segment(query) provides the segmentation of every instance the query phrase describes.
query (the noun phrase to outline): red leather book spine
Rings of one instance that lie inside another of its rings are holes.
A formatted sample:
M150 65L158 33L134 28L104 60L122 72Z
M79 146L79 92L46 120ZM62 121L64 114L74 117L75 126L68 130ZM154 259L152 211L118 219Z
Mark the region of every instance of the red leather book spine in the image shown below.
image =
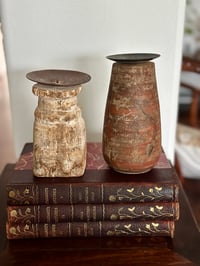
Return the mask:
M16 226L13 226L7 223L7 238L10 239L35 238L44 238L67 237L103 237L114 236L119 237L130 236L128 237L137 236L168 236L173 237L174 233L174 221L160 221L110 221L88 222L60 223L54 224L41 223L26 225L20 224Z

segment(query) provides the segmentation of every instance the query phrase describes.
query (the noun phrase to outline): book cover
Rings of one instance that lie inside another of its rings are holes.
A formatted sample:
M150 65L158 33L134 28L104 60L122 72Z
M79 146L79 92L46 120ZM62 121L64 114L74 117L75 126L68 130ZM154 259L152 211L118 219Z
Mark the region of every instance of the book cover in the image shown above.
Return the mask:
M7 229L6 227L7 235L7 239L33 238L44 238L67 237L113 237L152 236L167 236L174 237L175 223L174 221L167 221L163 220L161 221L155 220L157 221L119 221L108 221L88 222L58 223L50 224L46 223L24 224L14 225L7 223Z
M13 172L8 179L7 186L7 193L8 205L60 204L100 203L143 202L178 201L178 195L179 187L175 170L171 165L167 159L163 151L157 164L152 170L147 173L136 175L132 174L128 175L116 172L108 167L103 159L100 143L88 143L87 154L87 167L83 176L70 178L39 178L34 176L32 170L32 143L26 144L18 161L15 166Z
M178 220L179 216L179 202L164 202L159 203L151 202L152 203L146 202L148 203L129 203L125 204L121 203L117 204L92 204L60 205L47 205L11 206L7 206L8 223L13 224L49 223L71 222L90 221L104 221L108 220L112 221L133 220Z

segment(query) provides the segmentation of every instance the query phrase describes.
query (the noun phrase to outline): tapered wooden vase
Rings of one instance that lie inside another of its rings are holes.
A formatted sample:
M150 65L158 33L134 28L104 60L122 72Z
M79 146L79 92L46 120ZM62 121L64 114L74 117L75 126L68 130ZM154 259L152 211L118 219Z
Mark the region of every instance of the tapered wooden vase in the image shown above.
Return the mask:
M81 90L81 84L82 84L90 80L90 76L82 72L63 70L44 70L27 73L27 78L38 83L33 85L32 90L35 95L38 96L38 105L35 111L35 116L33 132L33 172L36 177L70 177L81 176L84 174L86 163L86 136L85 123L82 117L81 111L77 103L77 96Z
M106 161L113 169L119 172L130 174L137 174L146 172L152 169L159 159L161 152L161 135L160 112L155 69L155 64L150 61L160 55L154 54L120 54L107 57L117 62L113 63L104 119L103 140L103 154Z

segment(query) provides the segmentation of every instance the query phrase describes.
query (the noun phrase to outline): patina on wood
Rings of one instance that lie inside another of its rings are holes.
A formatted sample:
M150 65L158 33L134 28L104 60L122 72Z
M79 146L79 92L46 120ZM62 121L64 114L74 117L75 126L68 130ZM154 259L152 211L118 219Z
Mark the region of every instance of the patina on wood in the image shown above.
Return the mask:
M82 176L84 173L86 165L86 134L85 123L83 119L80 107L77 104L77 96L81 90L81 85L75 85L88 81L89 76L85 76L86 74L79 72L68 72L58 71L54 72L50 71L50 76L48 72L35 73L30 73L29 79L42 80L43 83L37 83L33 85L32 90L34 95L38 96L38 105L34 114L35 116L33 134L33 172L36 177L67 177ZM65 84L68 80L65 81L66 74L72 77L70 81L72 85Z
M153 62L125 63L113 63L111 78L106 106L104 122L103 143L103 151L104 157L108 164L117 171L125 173L140 173L148 171L156 164L161 152L161 136L160 113L155 71L155 67Z
M84 173L86 161L86 138L85 125L82 117L80 108L77 105L77 95L81 89L80 87L65 90L57 88L49 88L39 84L33 85L33 93L39 97L38 105L35 111L35 116L33 140L34 145L33 150L33 171L36 176L50 177L63 176L79 176Z

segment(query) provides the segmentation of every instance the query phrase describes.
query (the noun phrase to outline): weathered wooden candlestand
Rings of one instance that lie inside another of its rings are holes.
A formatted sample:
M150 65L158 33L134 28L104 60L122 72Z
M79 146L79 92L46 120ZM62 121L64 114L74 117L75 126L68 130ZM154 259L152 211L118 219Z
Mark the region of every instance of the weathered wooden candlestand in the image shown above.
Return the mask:
M149 61L159 56L158 54L119 54L106 57L116 62L112 65L112 71L107 100L104 120L103 141L103 154L106 161L111 167L117 171L129 174L134 174L143 173L151 170L158 160L161 153L161 136L160 111L156 80L155 69L154 63Z
M80 176L84 174L86 163L86 136L85 123L82 117L81 110L77 104L77 95L81 92L81 84L90 81L90 76L81 72L65 70L44 70L27 73L27 78L38 83L33 85L32 90L35 95L38 96L38 105L35 111L35 117L33 135L33 172L36 177L65 177Z

